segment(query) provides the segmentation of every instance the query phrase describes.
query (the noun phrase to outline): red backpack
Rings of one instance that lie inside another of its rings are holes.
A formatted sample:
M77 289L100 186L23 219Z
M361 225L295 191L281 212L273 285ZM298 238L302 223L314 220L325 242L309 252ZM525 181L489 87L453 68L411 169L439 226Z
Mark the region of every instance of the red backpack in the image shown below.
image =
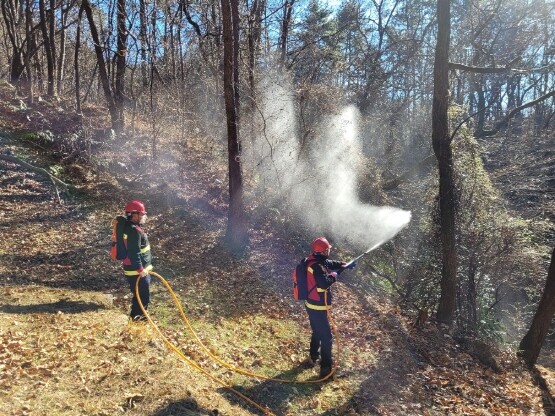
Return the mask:
M316 285L308 289L308 283L307 268L316 262L307 258L303 258L297 266L293 272L293 291L294 299L300 301L308 299L309 293L313 291L316 287Z
M127 219L123 216L117 216L112 222L113 230L112 234L111 247L110 253L113 260L124 260L127 256L127 235L129 228L129 223Z

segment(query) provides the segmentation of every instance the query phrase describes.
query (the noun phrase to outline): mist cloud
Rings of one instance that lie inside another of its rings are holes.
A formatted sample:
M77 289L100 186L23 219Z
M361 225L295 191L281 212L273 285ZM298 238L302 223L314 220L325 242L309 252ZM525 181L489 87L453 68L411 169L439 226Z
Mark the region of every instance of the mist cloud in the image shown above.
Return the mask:
M362 161L362 146L358 131L359 111L353 106L345 107L339 114L331 115L324 120L307 143L303 143L298 130L298 113L290 85L284 77L274 74L269 76L259 85L260 122L253 130L257 134L244 142L245 160L263 191L268 189L279 198L287 200L292 210L301 222L317 235L324 234L333 240L347 242L362 250L390 239L410 222L410 211L384 206L380 207L362 203L357 194L357 177Z

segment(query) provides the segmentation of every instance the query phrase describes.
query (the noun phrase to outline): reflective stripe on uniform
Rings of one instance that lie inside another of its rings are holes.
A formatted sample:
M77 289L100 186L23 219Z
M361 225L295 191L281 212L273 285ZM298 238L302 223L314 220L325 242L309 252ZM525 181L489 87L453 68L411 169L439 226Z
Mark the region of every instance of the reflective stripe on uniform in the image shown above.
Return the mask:
M305 306L310 309L317 310L328 310L329 308L329 306L323 305L315 305L311 304L306 301L305 302Z
M124 233L123 235L123 239L126 240L128 239L128 235Z
M130 271L124 270L124 275L129 276L135 276L140 274L135 270L132 270ZM149 265L143 270L150 271L154 268L153 267L152 265Z
M150 245L149 245L145 246L146 247L140 249L140 253L143 254L149 251L150 251Z

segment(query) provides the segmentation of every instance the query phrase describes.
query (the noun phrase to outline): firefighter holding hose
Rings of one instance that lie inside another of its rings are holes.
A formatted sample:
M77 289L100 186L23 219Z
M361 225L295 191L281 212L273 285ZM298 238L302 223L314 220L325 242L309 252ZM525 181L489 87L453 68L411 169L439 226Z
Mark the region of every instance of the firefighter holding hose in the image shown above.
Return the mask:
M329 257L332 246L325 237L317 237L311 245L311 254L307 259L307 284L308 294L305 304L312 332L310 343L310 356L306 362L307 366L314 367L320 359L320 379L328 376L332 371L333 366L332 353L332 333L328 316L328 310L332 303L331 287L336 281L338 274L347 269L352 269L356 267L356 262L347 263L338 261L330 260ZM332 380L333 375L325 379Z

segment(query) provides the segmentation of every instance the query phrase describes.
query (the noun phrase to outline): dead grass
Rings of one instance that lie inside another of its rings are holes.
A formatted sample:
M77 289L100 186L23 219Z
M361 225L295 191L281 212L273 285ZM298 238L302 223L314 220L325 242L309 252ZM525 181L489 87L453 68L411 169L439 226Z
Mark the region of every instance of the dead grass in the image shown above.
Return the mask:
M125 315L118 310L107 307L104 296L94 292L84 292L38 287L28 287L23 289L10 288L3 301L3 317L0 332L3 343L2 356L4 365L1 385L2 393L0 413L8 415L28 414L37 415L112 415L124 412L131 415L164 414L164 409L172 403L189 402L192 410L208 413L215 408L227 409L226 414L247 414L239 408L235 409L216 396L200 395L198 401L190 392L209 391L215 387L169 353L149 326L142 324L129 324Z

